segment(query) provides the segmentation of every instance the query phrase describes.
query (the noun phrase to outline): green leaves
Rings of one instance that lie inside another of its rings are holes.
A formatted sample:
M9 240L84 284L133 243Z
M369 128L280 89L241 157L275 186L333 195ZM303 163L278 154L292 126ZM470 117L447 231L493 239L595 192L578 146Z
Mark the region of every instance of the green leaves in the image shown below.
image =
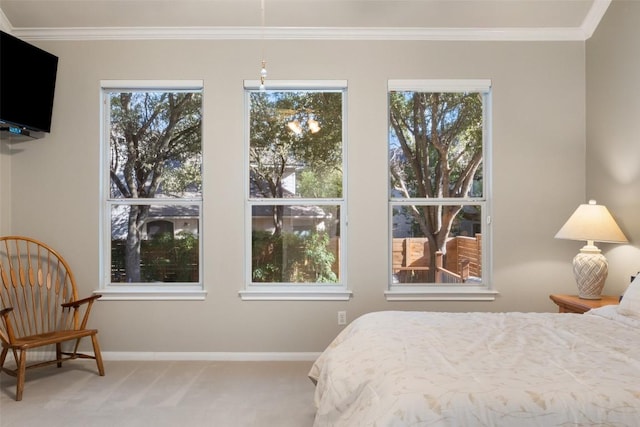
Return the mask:
M124 92L110 94L111 114L110 160L112 185L126 198L154 198L162 184L166 183L168 192L198 191L201 186L201 92Z
M254 196L267 197L276 197L287 192L282 191L285 176L293 171L304 171L308 182L321 182L325 173L341 175L342 157L342 92L288 91L268 91L250 93L250 160L251 176L255 181L253 191L260 191ZM336 197L336 189L332 188L327 195L316 192L315 197ZM290 193L301 194L301 189L288 188ZM261 184L258 180L266 181L268 185ZM307 188L304 192L311 195Z

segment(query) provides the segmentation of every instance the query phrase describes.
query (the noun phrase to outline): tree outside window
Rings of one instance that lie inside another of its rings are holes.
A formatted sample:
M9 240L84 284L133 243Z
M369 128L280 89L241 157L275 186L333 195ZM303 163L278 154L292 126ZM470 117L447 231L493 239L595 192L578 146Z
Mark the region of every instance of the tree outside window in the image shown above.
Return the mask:
M199 234L202 200L201 166L202 162L202 90L177 90L162 88L149 89L105 89L105 106L108 110L108 153L106 157L108 172L108 193L106 197L107 215L110 220L109 234L110 284L200 283L200 249Z
M338 284L341 280L341 219L344 212L343 181L343 112L344 90L290 89L267 90L247 89L249 130L248 147L248 200L251 229L250 248L250 283L262 285L275 284Z
M389 90L389 179L391 228L391 284L420 283L481 283L483 275L483 226L486 216L486 195L484 175L484 164L486 148L486 91L472 90L437 90L437 83L424 90L420 88Z

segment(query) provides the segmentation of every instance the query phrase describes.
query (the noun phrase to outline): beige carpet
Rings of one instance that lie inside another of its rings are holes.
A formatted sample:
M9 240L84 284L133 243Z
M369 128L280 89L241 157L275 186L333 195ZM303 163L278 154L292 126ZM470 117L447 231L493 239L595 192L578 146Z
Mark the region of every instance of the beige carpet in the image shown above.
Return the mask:
M169 426L192 427L206 426L225 427L303 427L312 425L314 414L313 397L314 387L307 375L312 362L228 362L206 361L105 361L105 377L98 376L94 361L69 361L59 369L55 366L28 370L22 402L15 402L15 378L0 372L0 427L95 427L156 427Z

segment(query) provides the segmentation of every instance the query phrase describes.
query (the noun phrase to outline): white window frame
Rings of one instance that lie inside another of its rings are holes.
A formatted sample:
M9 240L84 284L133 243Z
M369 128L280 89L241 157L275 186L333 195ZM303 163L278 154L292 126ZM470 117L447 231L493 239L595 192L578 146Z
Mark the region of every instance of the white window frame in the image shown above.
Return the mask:
M100 214L100 259L99 263L100 279L100 289L94 292L104 295L100 300L204 300L206 296L203 275L203 243L204 237L202 232L204 188L202 198L188 199L183 199L180 203L188 205L197 205L199 209L198 230L199 258L199 283L177 284L170 283L135 285L111 282L111 206L119 204L129 204L127 200L110 198L109 155L110 110L107 93L117 91L144 91L155 90L168 92L173 91L184 91L188 90L204 92L204 85L202 80L101 80L100 85L100 111L101 115L100 126L101 155L100 162L100 199L101 203ZM159 204L163 203L162 199L136 199L137 202ZM204 142L202 148L204 152Z
M249 126L250 92L259 90L261 82L257 80L244 80L244 111L245 133L244 141L245 151L244 155L245 227L245 289L239 291L239 296L244 300L349 300L352 293L347 287L347 225L347 186L346 182L347 170L347 130L347 80L270 80L266 82L267 90L339 90L343 92L342 116L343 120L342 136L343 176L342 198L330 199L288 199L284 201L278 198L278 204L287 204L294 205L304 202L323 204L340 205L340 268L339 282L335 284L322 283L318 284L307 283L301 284L258 284L252 283L251 253L252 247L252 207L261 204L273 204L273 199L251 199L249 191L249 145L250 131Z
M384 294L388 301L456 300L473 301L493 301L498 293L492 286L492 270L491 217L492 185L491 181L492 171L491 155L492 135L491 80L481 79L449 79L401 80L388 80L388 93L392 91L439 92L478 92L483 94L483 196L479 198L456 198L461 204L482 206L482 239L483 243L482 258L482 282L476 285L464 284L419 284L393 283L393 272L391 259L393 232L393 208L398 205L427 204L451 204L451 199L407 199L391 198L390 192L388 198L388 289ZM387 165L387 186L390 181L389 170Z

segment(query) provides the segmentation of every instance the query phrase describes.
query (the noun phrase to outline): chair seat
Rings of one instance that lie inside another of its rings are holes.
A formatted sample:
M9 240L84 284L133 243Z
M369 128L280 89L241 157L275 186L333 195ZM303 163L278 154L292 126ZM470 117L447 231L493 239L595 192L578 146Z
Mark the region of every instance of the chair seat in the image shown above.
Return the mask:
M13 344L7 344L6 347L11 348L15 348L26 349L59 343L88 336L95 335L98 331L95 329L86 329L82 330L75 330L59 331L33 335L16 339Z

